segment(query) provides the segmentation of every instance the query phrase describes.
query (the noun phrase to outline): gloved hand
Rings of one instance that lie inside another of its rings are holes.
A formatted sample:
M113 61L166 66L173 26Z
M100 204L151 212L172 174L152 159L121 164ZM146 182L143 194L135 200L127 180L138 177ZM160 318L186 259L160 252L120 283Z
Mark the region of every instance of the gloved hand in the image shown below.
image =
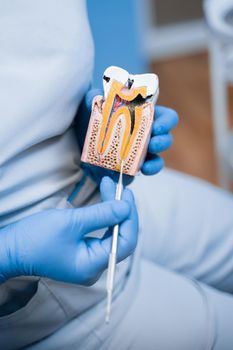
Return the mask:
M113 200L115 193L115 185L110 178L104 178L100 186L102 197L104 202L84 208L76 209L58 209L46 210L21 220L2 229L0 233L0 281L2 280L21 275L30 275L41 276L65 282L83 284L89 284L94 282L100 275L107 266L111 243L111 237L109 229L102 239L85 237L85 235L95 230L110 227L116 224L120 224L118 251L118 262L124 259L133 252L137 242L138 230L138 220L137 213L132 192L126 188L123 192L123 199L120 201Z
M155 106L155 120L153 124L151 137L148 148L148 152L144 163L142 166L141 170L144 175L153 175L159 172L163 168L164 164L163 158L161 158L158 154L170 148L173 141L171 131L178 123L178 114L172 109L160 106ZM90 89L85 96L80 106L77 118L77 125L76 130L80 148L82 150L90 116L93 98L97 95L103 95L103 92L99 89ZM102 177L107 175L114 179L118 179L118 175L113 171L99 167L83 163L83 167L94 179L98 184ZM132 177L124 176L124 183L127 184L132 181Z
M177 125L178 121L178 114L173 110L169 108L161 106L155 106L155 119L153 123L151 138L149 144L148 148L148 152L144 163L142 166L141 170L144 175L153 175L159 172L163 168L164 164L164 160L158 154L170 148L172 144L173 140L171 133L171 130Z

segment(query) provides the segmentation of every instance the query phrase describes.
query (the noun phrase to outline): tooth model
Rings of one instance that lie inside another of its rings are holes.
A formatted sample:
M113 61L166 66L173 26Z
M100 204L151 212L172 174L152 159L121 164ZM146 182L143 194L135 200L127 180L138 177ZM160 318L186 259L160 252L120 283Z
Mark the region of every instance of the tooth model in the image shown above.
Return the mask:
M124 173L130 175L136 175L140 168L145 157L150 136L154 115L154 106L157 100L159 92L159 88L158 77L154 74L131 75L125 70L118 67L111 66L105 70L103 77L104 96L97 96L93 99L91 116L88 128L81 159L84 162L116 171L120 171L122 161L124 161Z

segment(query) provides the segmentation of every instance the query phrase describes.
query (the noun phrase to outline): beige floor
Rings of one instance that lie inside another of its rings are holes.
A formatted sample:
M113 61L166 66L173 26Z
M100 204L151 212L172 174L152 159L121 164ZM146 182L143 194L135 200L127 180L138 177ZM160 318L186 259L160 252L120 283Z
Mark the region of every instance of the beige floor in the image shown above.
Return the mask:
M160 97L158 103L172 107L178 111L180 118L180 124L174 132L174 145L164 156L167 166L177 169L196 176L200 177L213 183L217 183L216 165L214 153L213 136L211 113L210 94L208 64L208 59L207 52L193 56L188 56L160 62L154 62L152 66L154 71L159 75L160 81ZM230 100L233 102L233 92L231 89L230 94Z

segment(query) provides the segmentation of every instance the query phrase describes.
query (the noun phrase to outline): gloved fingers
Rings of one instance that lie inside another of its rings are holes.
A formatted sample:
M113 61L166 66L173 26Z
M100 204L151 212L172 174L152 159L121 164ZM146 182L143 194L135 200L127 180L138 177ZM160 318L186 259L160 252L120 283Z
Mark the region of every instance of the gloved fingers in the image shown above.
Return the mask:
M167 134L155 136L152 137L149 143L148 150L151 154L156 154L160 152L162 152L170 148L173 142L173 138L171 134L169 133Z
M104 200L111 200L115 195L116 185L110 178L106 177L104 178L103 179L101 184L102 198ZM128 219L129 219L133 216L132 211L136 211L136 209L134 197L132 191L128 189L124 189L122 193L122 200L124 200L128 202L131 208L131 211ZM112 228L110 227L106 232L103 238L106 238L112 235Z
M103 272L103 270L102 270L98 272L94 275L93 276L94 272L93 270L92 272L92 276L88 279L84 281L83 281L82 285L86 286L87 287L91 286L97 282L101 276Z
M88 271L87 268L85 273L86 277L87 282L88 281L92 280L98 276L107 268L108 264L108 260L111 247L111 238L110 236L106 239L109 243L108 246L103 245L102 240L106 238L99 239L101 238L88 237L83 240L84 244L86 245L88 261Z
M135 248L137 243L138 233L138 216L136 207L133 194L131 190L126 189L123 194L123 199L129 203L131 210L129 217L125 221L121 223L119 228L118 245L118 252L117 256L119 262L131 254ZM108 256L111 249L112 237L112 230L108 230L104 236L101 240L102 246L106 252L107 250Z
M148 152L146 160L142 166L141 170L144 175L153 175L159 172L163 168L164 164L164 160L156 154L169 149L173 142L173 138L170 132L178 123L178 114L173 110L169 108L161 106L155 106L155 120L152 127L152 132L150 141L148 147Z
M117 259L118 262L124 259L132 253L136 247L138 235L138 217L136 207L134 201L133 195L131 191L127 189L124 193L124 199L129 203L131 207L131 211L129 217L122 223L120 225L118 240L118 244ZM88 250L88 254L90 263L90 279L97 274L101 272L106 269L108 264L109 254L111 250L112 238L111 230L108 230L102 239L89 237L84 239Z
M100 186L100 189L101 197L103 201L113 200L115 197L116 188L116 184L110 177L106 176L102 179Z
M127 201L130 204L131 210L129 218L126 220L130 219L129 220L133 218L134 219L138 218L134 216L133 217L133 212L137 212L134 197L132 191L128 189L125 189L123 193L123 197L122 199ZM103 239L110 237L112 237L112 227L110 227L106 232L104 236L103 235ZM123 225L123 224L124 223L120 224Z
M114 176L114 179L106 176L102 178L102 180L100 186L101 197L103 201L111 200L115 198L116 190L116 182L118 181L119 177L120 174L118 173L116 178L116 180ZM124 186L125 186L130 183L133 179L133 177L128 175L125 175L124 173L123 178ZM123 199L124 199L124 195L125 189L123 189L122 198Z
M73 212L72 221L72 225L73 231L81 237L87 233L95 231L99 229L104 228L118 224L127 219L130 214L130 208L129 204L125 201L121 200L121 201L112 200L108 201L87 207L78 209L71 209Z
M179 118L177 112L172 109L162 106L156 106L155 109L155 120L153 124L152 131L152 136L159 135L167 134L168 133L177 125Z
M164 159L157 155L150 155L149 153L146 159L146 160L142 166L141 170L144 175L153 175L161 171L164 166Z
M129 202L131 207L131 210L129 218L123 222L120 226L119 236L118 249L118 261L124 260L127 256L131 255L136 247L138 238L138 214L133 194L131 190L127 189L124 191L123 198L124 200Z
M112 179L108 177L104 177L101 182L100 188L102 200L104 201L108 201L114 199L115 197L116 188L116 184ZM134 212L136 210L135 205L134 197L132 192L131 191L127 189L123 189L122 196L122 200L127 201L131 208L131 212L133 208ZM112 228L109 228L106 232L103 238L107 238L112 236ZM130 211L130 214L129 219L130 219L132 214Z

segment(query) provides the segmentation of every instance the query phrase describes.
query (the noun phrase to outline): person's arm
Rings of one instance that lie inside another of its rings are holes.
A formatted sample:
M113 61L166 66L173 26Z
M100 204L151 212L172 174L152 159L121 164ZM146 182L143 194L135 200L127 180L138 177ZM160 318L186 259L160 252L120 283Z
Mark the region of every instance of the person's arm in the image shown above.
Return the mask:
M159 154L167 150L171 147L173 140L171 133L172 129L178 124L178 114L173 110L169 108L161 106L155 106L155 119L153 124L151 138L148 147L148 152L144 164L142 165L141 172L145 175L153 175L161 171L164 165L164 160ZM82 151L91 113L92 103L93 98L97 95L103 95L103 92L99 89L90 89L85 95L77 113L75 127L78 143L81 151ZM113 171L88 164L83 163L83 167L94 179L98 183L100 182L103 176L109 176L116 180L119 176ZM129 176L124 176L124 183L128 184L133 181L133 177Z
M101 184L101 191L104 202L88 207L77 209L53 209L44 211L33 215L19 221L0 230L0 283L4 283L7 279L22 275L31 275L44 277L70 283L76 283L85 285L94 283L99 277L108 264L108 257L111 246L111 236L108 231L106 235L102 238L86 238L87 234L96 230L111 227L116 224L120 224L120 228L118 250L118 261L125 259L134 249L137 243L138 227L137 213L133 197L132 192L124 189L122 201L110 200L106 199L105 193L108 193L113 199L115 192L115 184L108 178L104 178Z

